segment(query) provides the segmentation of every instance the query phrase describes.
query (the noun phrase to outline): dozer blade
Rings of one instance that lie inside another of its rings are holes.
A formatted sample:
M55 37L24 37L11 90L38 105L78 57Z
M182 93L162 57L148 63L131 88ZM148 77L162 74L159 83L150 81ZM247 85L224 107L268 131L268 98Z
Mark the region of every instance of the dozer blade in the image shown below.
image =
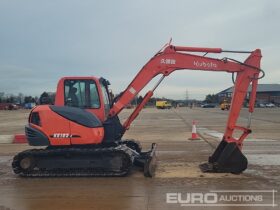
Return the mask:
M134 165L142 167L144 171L144 176L147 177L152 177L155 175L156 165L157 167L156 156L156 146L157 146L154 142L151 147L150 151L146 152L141 152L138 157L136 157L134 161Z
M151 151L148 153L150 153L147 158L144 165L144 176L147 177L153 177L155 175L156 165L156 152L155 154L156 149L156 145L154 142L152 145Z
M200 165L200 169L204 172L221 173L231 173L238 174L244 171L247 167L248 162L247 159L242 153L238 147L236 143L229 143L224 140L222 140L218 147L216 149L212 156L209 157L208 163L204 163Z

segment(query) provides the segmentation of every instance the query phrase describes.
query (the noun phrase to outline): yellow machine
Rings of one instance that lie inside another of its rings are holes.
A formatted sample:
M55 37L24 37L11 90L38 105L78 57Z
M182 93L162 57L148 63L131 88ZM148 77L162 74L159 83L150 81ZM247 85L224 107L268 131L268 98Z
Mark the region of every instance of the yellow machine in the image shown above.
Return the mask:
M230 104L226 99L224 100L223 101L220 105L221 110L229 110L230 108Z
M166 101L156 101L156 108L159 109L170 109L171 107L171 103L170 103Z

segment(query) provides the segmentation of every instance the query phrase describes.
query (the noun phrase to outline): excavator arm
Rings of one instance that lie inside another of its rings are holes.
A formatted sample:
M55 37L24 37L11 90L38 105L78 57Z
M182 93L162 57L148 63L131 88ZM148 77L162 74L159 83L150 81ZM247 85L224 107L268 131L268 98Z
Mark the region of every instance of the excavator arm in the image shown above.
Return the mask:
M165 77L177 70L196 70L220 72L237 73L231 102L231 106L223 139L211 157L209 157L209 162L201 165L201 169L206 172L226 172L239 173L247 168L247 159L241 152L242 144L244 140L251 131L250 128L251 114L254 110L254 106L256 98L256 90L260 72L264 72L260 69L261 51L258 49L251 51L226 51L219 48L200 48L175 46L168 44L152 58L143 67L114 104L109 113L110 117L118 115L126 105L130 103L134 98L152 79L158 75L162 75L159 81L152 90L148 91L143 100L135 109L129 118L123 124L124 131L127 130L132 122L138 115L144 106L153 95L154 91ZM250 96L248 125L245 127L237 126L236 123L250 84L252 84L252 88ZM244 63L228 58L220 59L205 57L207 53L224 53L222 52L241 53L248 53L250 54ZM206 53L203 57L185 52L199 52ZM233 136L236 130L241 130L242 134L237 138Z

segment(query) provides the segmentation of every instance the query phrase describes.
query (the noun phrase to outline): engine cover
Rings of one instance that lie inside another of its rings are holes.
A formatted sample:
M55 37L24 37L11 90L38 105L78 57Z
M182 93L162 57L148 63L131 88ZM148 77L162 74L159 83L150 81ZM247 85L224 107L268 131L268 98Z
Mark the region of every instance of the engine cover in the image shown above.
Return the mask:
M49 145L68 145L91 144L98 144L102 142L104 135L104 129L102 123L94 114L87 111L83 109L71 107L63 106L56 106L42 105L34 108L31 113L29 119L29 127L33 129L38 130L38 133L43 134L40 136L46 136L49 141ZM30 135L26 131L26 135L31 145L42 145L39 143L37 144L35 143L36 139L32 139ZM44 142L46 142L44 138Z

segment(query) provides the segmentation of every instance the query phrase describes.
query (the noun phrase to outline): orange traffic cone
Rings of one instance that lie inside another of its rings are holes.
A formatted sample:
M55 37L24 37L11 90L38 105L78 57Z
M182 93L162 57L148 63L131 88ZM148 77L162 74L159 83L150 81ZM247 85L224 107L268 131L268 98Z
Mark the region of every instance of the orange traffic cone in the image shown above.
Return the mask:
M199 140L200 138L198 136L196 128L196 123L193 119L192 126L192 134L191 138L188 139L190 140Z

